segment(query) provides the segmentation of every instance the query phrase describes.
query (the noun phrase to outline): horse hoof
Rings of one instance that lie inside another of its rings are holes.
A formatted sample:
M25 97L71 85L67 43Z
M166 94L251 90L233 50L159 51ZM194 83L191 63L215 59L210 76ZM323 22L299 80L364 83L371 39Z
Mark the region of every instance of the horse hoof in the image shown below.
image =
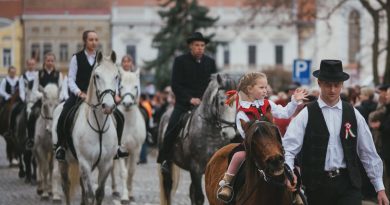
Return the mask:
M49 201L50 197L47 195L43 196L41 196L41 201Z
M24 171L19 171L19 178L23 178L27 175L26 174Z
M128 200L121 200L121 204L124 205L129 205L130 203L130 201Z
M58 199L53 198L52 203L55 204L62 204L62 200L58 198Z
M113 197L118 198L120 197L120 193L116 191L117 192L113 192L112 195Z
M42 195L43 191L44 190L41 190L37 189L37 193L38 195Z
M135 198L133 196L129 196L129 200L132 202L135 202Z
M33 186L37 185L37 181L35 179L31 179L31 185Z
M24 180L25 184L28 184L32 182L30 178L25 178L25 182Z

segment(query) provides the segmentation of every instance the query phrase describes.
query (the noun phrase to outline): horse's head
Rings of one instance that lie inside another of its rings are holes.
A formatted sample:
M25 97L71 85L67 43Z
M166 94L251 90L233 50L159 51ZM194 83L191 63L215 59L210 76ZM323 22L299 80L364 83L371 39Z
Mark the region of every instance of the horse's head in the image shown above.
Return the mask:
M137 104L137 100L139 95L138 90L139 90L138 85L139 87L139 71L133 72L125 71L121 69L120 70L120 75L121 73L119 88L119 92L122 100L121 103L125 108L125 109L129 109L132 106Z
M261 122L256 120L248 123L241 121L241 125L242 124L245 131L245 136L246 136L244 141L246 149L247 155L247 163L253 166L254 170L257 172L258 171L263 173L260 173L269 177L276 177L281 176L284 172L284 155L282 146L281 141L281 137L278 128L274 125L268 122L262 121Z
M212 80L210 82L203 96L203 103L206 116L207 115L217 128L220 128L220 135L226 139L233 139L236 134L235 120L236 112L236 107L225 104L226 98L227 98L225 94L228 90L236 89L236 84L233 79L232 79L225 74L217 74L212 76Z
M45 86L43 90L42 103L41 112L41 116L46 122L46 131L50 132L51 130L52 125L53 113L55 108L59 103L59 89L57 85L52 83L50 83Z
M116 105L114 99L115 91L119 78L119 74L117 66L115 64L116 59L116 55L113 50L109 57L103 57L102 53L99 52L97 55L96 64L93 72L91 78L89 85L87 99L86 101L91 104L100 106L105 114L111 114L115 108Z

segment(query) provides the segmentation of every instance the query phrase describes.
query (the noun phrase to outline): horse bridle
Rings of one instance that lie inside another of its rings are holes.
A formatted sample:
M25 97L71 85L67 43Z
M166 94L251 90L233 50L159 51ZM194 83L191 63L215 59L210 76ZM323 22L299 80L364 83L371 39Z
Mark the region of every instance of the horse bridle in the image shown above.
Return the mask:
M127 92L122 95L121 96L121 103L126 96L130 96L130 97L133 101L134 103L129 106L131 106L137 104L135 103L137 96L138 98L139 93L138 92L138 86L134 87L136 88L136 93L134 96L131 92Z
M40 116L45 120L53 120L53 117L48 117L45 115L44 114L42 111L43 110L41 107ZM43 106L42 105L42 107L43 107Z

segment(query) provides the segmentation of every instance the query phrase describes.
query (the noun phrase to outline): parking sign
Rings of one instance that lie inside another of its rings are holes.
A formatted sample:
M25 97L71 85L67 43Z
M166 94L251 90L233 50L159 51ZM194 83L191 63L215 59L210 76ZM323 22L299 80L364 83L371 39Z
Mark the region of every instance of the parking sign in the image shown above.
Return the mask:
M302 84L303 85L310 85L310 74L311 60L297 59L295 59L293 65L293 74L292 72L294 82L298 82Z

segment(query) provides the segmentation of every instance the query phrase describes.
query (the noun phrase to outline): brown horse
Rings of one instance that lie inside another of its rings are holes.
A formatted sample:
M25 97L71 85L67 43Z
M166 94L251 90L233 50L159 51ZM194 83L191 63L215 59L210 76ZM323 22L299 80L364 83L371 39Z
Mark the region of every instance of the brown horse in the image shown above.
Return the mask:
M284 185L286 178L284 174L284 155L279 132L275 125L267 122L254 121L247 123L241 121L246 134L246 138L244 142L247 154L244 167L245 177L245 183L241 189L237 191L234 204L241 205L289 205L293 204L292 194L288 191ZM217 191L219 187L219 183L228 167L228 157L231 152L238 144L231 144L222 148L215 153L208 163L206 169L205 178L206 190L207 196L211 205L222 205L223 203L217 199Z
M12 110L14 106L17 102L19 99L19 94L18 89L11 97L10 99L5 102L1 102L2 104L0 108L0 133L4 138L6 142L6 147L7 157L10 163L10 167L12 164L12 159L14 159L17 157L15 151L15 145L12 139L11 140L12 137L10 131L10 118Z

